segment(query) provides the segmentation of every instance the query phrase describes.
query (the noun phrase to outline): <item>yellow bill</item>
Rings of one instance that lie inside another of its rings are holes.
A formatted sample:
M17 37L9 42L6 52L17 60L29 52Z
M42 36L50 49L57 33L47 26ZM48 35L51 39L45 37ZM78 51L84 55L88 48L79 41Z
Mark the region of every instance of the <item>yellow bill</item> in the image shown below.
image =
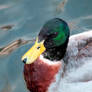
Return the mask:
M32 64L43 52L47 49L45 48L43 43L45 42L43 41L38 43L38 37L34 45L34 46L27 51L22 58L22 61L25 60L27 61L24 63L28 64Z

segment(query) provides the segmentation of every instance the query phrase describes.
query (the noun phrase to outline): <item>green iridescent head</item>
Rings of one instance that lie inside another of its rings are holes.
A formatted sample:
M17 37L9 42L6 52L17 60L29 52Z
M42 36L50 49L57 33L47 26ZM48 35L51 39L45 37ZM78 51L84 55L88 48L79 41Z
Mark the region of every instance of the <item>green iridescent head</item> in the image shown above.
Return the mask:
M45 40L44 44L47 48L51 48L54 47L59 46L65 43L65 42L68 38L70 33L69 28L66 22L65 21L58 18L54 18L54 19L48 21L43 27L40 32L38 37L39 39L39 41L44 40Z
M64 20L57 18L53 18L55 19L52 19L45 23L45 24L41 30L38 36L38 39L40 43L42 40L46 40L44 41L44 45L46 49L46 51L44 52L44 56L49 59L54 60L56 59L57 60L61 59L64 55L66 51L66 48L67 46L70 33L68 25ZM60 54L62 55L57 55ZM54 57L56 58L53 58Z

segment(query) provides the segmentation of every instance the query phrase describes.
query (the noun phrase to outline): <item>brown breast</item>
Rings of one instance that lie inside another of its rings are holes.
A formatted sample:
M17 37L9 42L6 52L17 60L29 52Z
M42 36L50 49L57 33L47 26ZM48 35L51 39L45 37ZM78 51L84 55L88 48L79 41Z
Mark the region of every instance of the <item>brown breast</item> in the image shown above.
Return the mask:
M50 65L47 63L43 62L43 59L42 61L39 57L33 64L28 64L30 65L26 64L24 66L24 78L26 82L27 87L30 91L31 92L46 92L48 89L49 85L53 82L55 82L55 76L58 72L60 68L61 64L59 63L51 65Z

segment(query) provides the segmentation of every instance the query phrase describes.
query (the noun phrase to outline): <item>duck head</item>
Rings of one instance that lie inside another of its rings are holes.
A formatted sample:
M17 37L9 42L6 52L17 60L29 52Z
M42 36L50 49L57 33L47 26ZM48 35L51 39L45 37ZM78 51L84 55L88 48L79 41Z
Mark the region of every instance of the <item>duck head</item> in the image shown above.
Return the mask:
M52 19L46 22L43 27L40 31L37 38L35 43L33 47L28 50L22 58L22 61L26 64L31 64L35 61L36 61L37 58L41 55L43 55L43 57L52 61L52 62L60 60L64 57L66 50L69 38L69 34L70 34L69 28L67 24L64 20L57 18L53 18L55 19Z

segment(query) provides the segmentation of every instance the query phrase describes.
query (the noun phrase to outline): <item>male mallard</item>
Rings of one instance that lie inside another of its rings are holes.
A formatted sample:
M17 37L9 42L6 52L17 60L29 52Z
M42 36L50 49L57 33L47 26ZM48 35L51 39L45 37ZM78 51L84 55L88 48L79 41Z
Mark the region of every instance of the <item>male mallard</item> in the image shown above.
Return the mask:
M92 31L86 32L76 35L72 36L69 38L70 33L69 28L67 24L64 20L57 18L53 18L55 19L50 20L44 25L39 34L37 38L34 46L22 57L22 61L25 63L24 68L24 78L26 82L27 88L28 88L30 92L92 92L92 61ZM69 44L68 42L69 40ZM68 48L67 46L68 44Z

